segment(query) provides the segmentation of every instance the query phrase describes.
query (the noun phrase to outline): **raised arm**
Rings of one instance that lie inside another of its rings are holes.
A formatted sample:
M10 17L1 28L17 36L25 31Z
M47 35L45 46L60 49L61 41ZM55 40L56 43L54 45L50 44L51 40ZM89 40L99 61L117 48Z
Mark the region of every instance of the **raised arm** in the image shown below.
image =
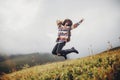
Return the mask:
M72 29L74 29L78 27L84 20L85 19L81 19L80 21L72 25Z
M58 27L60 27L61 26L63 21L59 20L56 21Z

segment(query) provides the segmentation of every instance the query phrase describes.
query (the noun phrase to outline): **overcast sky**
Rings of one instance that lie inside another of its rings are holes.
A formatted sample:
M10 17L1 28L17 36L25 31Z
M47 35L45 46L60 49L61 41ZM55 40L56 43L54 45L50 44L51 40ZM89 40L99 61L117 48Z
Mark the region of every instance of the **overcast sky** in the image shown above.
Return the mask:
M56 20L60 19L61 20L65 20L63 19L67 18L71 19L74 23L78 22L81 18L84 18L85 20L79 27L73 30L72 29L72 33L71 42L67 43L64 49L73 47L74 46L81 53L78 55L72 54L68 55L70 59L71 58L76 58L85 56L89 55L89 50L92 49L94 53L98 53L107 49L108 45L107 41L110 41L113 47L119 46L120 44L120 38L119 40L120 34L120 0L0 0L0 53L14 54L18 53L22 53L43 52L47 52L51 53L51 52L53 48L56 43L55 42L57 35L57 29Z

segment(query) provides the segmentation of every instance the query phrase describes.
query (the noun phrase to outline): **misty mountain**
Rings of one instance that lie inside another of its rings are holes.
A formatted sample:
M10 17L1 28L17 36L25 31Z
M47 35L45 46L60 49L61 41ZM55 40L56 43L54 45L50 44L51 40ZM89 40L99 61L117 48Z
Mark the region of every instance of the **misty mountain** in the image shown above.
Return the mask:
M23 69L24 66L27 65L28 65L28 67L34 66L37 65L44 64L52 62L61 61L65 59L62 57L56 57L58 56L55 57L54 55L47 53L32 53L30 54L23 54L9 55L4 55L0 54L0 73L1 75L4 71L4 73L8 73L14 71L20 70Z

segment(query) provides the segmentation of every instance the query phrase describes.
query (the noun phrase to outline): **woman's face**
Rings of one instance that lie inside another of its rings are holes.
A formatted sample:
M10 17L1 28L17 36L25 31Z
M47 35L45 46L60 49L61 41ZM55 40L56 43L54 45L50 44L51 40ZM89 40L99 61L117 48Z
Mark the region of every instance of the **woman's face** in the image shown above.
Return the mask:
M65 26L69 26L69 23L67 22L66 21Z
M65 26L71 26L69 21L68 20L65 24Z
M62 25L65 26L72 26L72 21L68 19L64 20L64 21Z

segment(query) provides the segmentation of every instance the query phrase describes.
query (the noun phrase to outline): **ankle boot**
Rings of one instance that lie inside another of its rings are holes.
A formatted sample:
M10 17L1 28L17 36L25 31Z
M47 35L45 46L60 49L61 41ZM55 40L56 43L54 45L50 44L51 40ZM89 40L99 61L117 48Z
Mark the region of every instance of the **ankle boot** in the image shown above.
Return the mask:
M77 53L78 55L79 53L74 47L70 48L74 51L73 52Z

